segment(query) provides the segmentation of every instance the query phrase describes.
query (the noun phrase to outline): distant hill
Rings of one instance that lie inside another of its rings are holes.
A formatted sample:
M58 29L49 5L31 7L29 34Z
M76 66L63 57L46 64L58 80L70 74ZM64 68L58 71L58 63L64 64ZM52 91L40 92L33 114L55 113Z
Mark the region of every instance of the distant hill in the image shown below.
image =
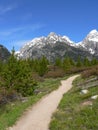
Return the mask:
M6 61L9 57L11 55L7 48L6 48L2 45L0 43L0 60L2 61Z

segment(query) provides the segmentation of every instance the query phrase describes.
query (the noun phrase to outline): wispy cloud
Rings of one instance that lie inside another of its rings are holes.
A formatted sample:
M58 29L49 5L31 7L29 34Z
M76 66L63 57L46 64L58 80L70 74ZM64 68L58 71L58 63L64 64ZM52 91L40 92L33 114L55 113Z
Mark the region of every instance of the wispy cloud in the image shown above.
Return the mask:
M17 48L17 47L20 48L25 44L31 41L31 39L27 40L25 40L13 41L12 44L14 46Z
M12 33L9 31L0 31L0 36L5 36L3 37L8 36Z
M33 16L31 12L30 13L26 13L25 15L20 16L20 18L19 19L23 21L27 21L31 19L32 19Z
M21 44L21 46L25 44L26 43L30 42L31 40L32 39L28 40L22 40L14 42L15 45L20 46Z
M14 6L10 6L12 5L8 6L4 7L5 6L0 6L0 15L3 15L10 11L11 11L16 7Z
M0 30L0 43L5 43L5 44L10 51L14 45L15 49L15 50L19 50L19 48L20 48L26 43L32 40L33 36L33 35L36 31L40 31L39 30L44 28L44 27L47 25L38 23L36 24L28 25L20 27L10 29L4 30ZM32 37L29 36L32 35Z
M0 36L5 36L3 37L12 36L15 34L17 34L15 35L19 34L23 35L29 33L29 32L33 32L42 28L45 27L45 24L41 24L37 23L39 24L34 24L21 27L11 28L13 29L4 30L0 31Z

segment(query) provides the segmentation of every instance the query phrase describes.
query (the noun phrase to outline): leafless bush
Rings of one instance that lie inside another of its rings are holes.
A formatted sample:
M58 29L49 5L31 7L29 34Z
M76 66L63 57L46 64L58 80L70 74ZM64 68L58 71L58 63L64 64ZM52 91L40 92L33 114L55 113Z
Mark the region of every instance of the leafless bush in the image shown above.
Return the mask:
M56 67L51 66L49 69L49 71L43 76L46 78L52 78L63 77L65 74L64 70L60 68L55 66Z
M98 66L94 67L93 67L88 70L87 70L83 72L82 73L82 78L89 78L91 76L98 76Z

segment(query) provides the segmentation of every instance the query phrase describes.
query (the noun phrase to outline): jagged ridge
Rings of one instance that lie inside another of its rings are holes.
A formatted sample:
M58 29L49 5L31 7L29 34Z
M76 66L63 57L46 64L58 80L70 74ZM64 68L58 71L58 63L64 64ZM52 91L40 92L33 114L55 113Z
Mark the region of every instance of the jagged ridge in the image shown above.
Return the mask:
M62 36L55 34L57 33L52 32L46 37L42 36L44 37L35 38L30 42L26 44L22 47L18 53L20 57L25 58L23 59L30 58L39 58L43 56L43 55L47 57L48 59L53 61L54 60L58 57L61 58L63 58L68 55L69 56L74 57L75 60L79 55L82 57L87 56L90 60L93 56L93 55L97 56L98 54L98 34L97 30L92 30L86 37L83 41L77 44L69 39L67 36Z

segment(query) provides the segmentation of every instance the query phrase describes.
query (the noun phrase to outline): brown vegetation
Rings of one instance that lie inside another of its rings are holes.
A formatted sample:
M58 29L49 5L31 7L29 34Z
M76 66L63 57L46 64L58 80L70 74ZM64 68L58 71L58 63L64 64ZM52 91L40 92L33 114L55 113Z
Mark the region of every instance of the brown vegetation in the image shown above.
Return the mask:
M46 78L54 78L63 77L65 74L64 70L61 68L57 66L51 65L49 66L48 67L48 72L43 76Z
M82 72L82 78L89 78L91 76L98 76L98 65L96 66L90 67L89 69Z

